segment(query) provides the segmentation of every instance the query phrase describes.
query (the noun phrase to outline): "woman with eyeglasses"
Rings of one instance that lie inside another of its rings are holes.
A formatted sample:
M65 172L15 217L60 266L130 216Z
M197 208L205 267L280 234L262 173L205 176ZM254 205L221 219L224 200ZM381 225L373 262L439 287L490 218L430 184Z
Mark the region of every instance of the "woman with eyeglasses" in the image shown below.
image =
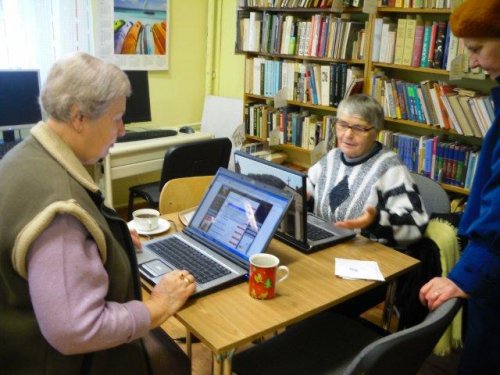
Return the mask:
M409 172L395 153L385 148L377 140L378 132L382 129L384 120L383 109L375 99L365 94L357 94L344 99L338 106L335 128L338 145L308 170L308 195L314 198L314 213L342 228L359 229L361 233L369 238L388 245L405 247L417 241L421 238L429 219L419 194Z

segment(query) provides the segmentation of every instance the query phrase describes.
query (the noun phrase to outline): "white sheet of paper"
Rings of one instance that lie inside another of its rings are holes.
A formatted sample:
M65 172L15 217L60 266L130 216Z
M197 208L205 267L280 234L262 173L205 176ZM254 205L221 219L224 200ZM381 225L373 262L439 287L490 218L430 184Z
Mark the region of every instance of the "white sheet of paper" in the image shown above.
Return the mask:
M366 261L347 259L339 258L335 258L334 272L336 276L346 279L358 279L369 280L386 281L382 274L376 261Z

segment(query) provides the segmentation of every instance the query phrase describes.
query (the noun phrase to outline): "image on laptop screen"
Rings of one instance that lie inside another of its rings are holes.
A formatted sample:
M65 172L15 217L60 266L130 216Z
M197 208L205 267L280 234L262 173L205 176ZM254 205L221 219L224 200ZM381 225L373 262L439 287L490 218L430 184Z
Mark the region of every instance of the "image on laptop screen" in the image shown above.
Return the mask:
M255 253L262 252L273 234L274 228L270 223L278 222L288 204L288 199L270 190L266 190L257 185L248 185L229 174L224 174L214 181L215 186L210 188L188 226L188 230L193 234L203 238L225 249L234 254L247 259Z
M250 155L239 151L234 153L235 172L240 173L256 180L289 192L292 194L292 201L284 217L277 230L278 232L291 237L300 242L307 243L305 230L305 226L307 211L306 203L304 199L306 186L306 174Z

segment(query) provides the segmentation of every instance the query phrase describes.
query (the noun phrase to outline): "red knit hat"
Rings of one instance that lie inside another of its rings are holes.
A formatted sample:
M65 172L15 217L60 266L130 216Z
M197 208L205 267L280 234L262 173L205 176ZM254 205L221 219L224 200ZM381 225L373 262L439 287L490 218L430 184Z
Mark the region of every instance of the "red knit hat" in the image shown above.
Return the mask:
M473 38L500 38L500 0L466 0L454 10L450 18L451 29L454 35L458 37Z

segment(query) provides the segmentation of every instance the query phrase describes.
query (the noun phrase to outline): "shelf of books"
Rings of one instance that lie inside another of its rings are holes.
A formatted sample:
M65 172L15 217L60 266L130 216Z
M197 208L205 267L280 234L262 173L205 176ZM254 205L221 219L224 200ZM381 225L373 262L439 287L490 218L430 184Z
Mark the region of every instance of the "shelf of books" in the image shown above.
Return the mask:
M336 107L342 98L350 94L363 91L363 85L368 73L365 68L368 36L368 15L361 13L360 8L345 8L343 12L334 11L332 7L333 1L249 1L238 10L236 51L245 54L245 119L246 133L252 141L259 140L286 152L292 162L306 166L313 160L304 156L320 145L324 154L334 143L332 128Z
M448 23L452 4L457 5L462 0L378 0L375 15L362 13L363 0L241 0L237 13L236 52L245 54L245 130L249 140L264 143L284 151L293 163L307 167L335 145L333 124L337 105L345 97L362 91L377 98L385 110L386 129L380 133L380 141L397 152L410 170L426 175L440 182L446 190L463 195L468 194L482 140L493 119L492 99L487 94L493 85L482 70L469 69L467 55L463 43L451 33Z
M451 1L418 1L382 0L373 19L373 31L371 43L371 77L367 80L366 91L377 98L384 107L387 129L380 133L380 141L397 152L410 170L426 175L440 182L446 190L461 194L468 194L482 140L493 119L493 108L491 98L484 94L491 87L481 70L469 70L466 50L462 42L452 34L448 23Z

